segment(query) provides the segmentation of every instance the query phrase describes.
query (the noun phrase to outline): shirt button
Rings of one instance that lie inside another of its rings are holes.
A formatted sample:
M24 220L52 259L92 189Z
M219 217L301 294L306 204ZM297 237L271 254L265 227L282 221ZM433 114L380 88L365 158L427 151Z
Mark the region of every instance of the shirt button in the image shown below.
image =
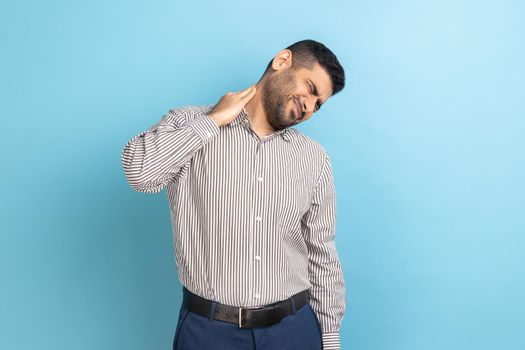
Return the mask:
M257 260L261 260L261 258L258 254L257 256L255 256L256 261Z
M260 298L260 295L258 294L253 295L256 297L254 298Z
M257 216L256 219L257 221L261 221L262 218L259 216Z
M211 136L211 133L207 131L206 134L208 137Z
M263 179L263 178L259 176L257 179L257 180L261 182Z

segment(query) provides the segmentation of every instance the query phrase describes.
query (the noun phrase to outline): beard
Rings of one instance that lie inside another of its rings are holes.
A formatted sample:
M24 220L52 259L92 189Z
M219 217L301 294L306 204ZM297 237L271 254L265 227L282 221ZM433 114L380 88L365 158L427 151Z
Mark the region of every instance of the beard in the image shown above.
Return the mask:
M298 118L292 113L287 112L287 105L292 101L293 103L293 93L297 87L294 79L294 75L291 69L287 69L287 70L278 75L270 76L263 87L263 106L269 124L276 130L281 130L296 124L295 119L300 119L301 115Z

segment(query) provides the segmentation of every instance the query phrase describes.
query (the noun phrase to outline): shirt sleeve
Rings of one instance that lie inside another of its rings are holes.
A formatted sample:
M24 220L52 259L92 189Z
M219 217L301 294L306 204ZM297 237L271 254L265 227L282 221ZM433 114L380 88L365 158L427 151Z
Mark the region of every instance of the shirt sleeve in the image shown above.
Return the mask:
M308 248L309 276L312 287L310 295L310 303L318 318L321 327L322 335L323 350L333 350L340 349L340 328L346 307L345 294L345 283L342 268L335 245L336 200L334 183L329 156L325 153L324 162L321 173L316 185L312 199L311 206L302 218L301 223L306 243Z
M219 133L219 127L208 114L199 114L190 108L181 108L177 109L171 109L154 125L130 139L124 147L121 153L121 161L127 181L134 191L149 193L158 193L171 181L175 180L182 167L188 164L193 155L204 146Z

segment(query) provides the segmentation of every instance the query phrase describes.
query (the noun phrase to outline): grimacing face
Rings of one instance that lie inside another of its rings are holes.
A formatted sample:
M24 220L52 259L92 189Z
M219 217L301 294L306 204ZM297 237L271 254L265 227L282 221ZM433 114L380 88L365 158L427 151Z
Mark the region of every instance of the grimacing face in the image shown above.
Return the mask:
M332 84L329 76L323 68L317 63L312 69L302 68L294 71L290 66L284 69L278 71L274 71L268 78L263 86L263 106L270 125L276 130L280 130L308 120L332 94Z

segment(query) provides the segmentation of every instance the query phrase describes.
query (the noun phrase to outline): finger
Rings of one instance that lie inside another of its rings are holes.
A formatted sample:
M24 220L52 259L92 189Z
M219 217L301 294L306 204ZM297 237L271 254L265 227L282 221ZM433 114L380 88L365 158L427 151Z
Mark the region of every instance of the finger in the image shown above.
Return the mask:
M252 94L256 91L256 87L254 84L246 89L240 92L239 96L242 98L243 98Z
M256 84L252 85L251 85L245 89L241 90L235 94L242 95L243 95L248 92L252 90L255 85Z
M242 97L241 98L242 103L245 104L247 103L254 98L255 94L255 89L254 89L253 93L249 93L246 95Z

